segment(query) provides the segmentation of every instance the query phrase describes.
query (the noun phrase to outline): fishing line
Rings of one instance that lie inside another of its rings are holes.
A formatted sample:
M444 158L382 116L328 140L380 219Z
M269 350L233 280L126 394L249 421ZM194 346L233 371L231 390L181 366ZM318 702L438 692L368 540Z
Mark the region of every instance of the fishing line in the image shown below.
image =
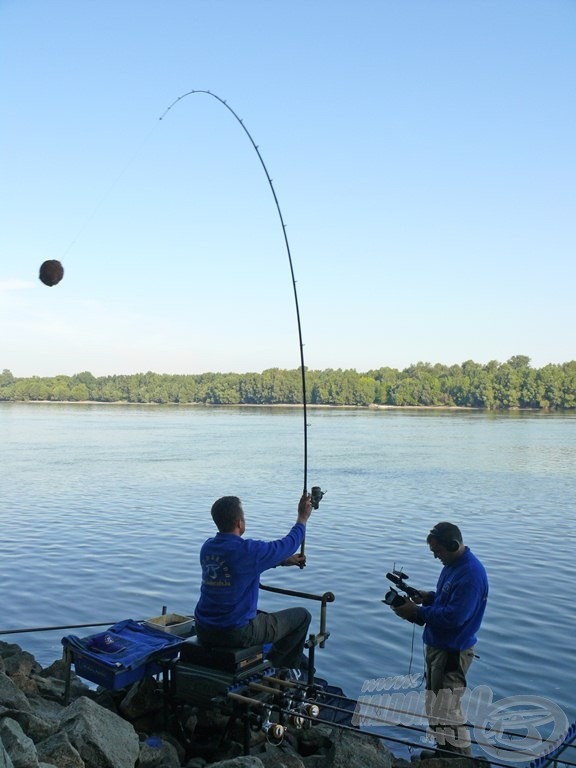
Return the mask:
M281 226L290 271L297 324L301 379L303 427L303 494L307 493L308 477L308 432L307 409L306 374L301 319L297 287L291 251L283 215L273 182L258 146L243 121L224 99L208 90L198 90L194 89L180 96L171 103L159 118L161 122L175 105L187 97L197 93L207 95L215 99L227 109L243 129L257 155L271 190ZM128 161L99 200L63 253L61 259L68 254L126 171L140 153L155 127L152 127L141 146ZM53 260L42 264L40 278L46 285L53 286L62 279L63 271L61 263ZM311 490L312 507L316 510L324 494L320 487L314 486ZM301 554L304 554L304 540L301 547ZM43 270L50 272L46 276ZM55 268L58 273L53 273Z
M73 248L78 240L87 228L109 196L130 167L134 162L142 153L152 134L157 128L157 123L155 122L152 127L145 136L137 150L132 154L105 191L97 201L92 210L81 225L69 244L62 253L60 257L63 260Z
M240 125L248 138L257 155L265 174L274 199L276 208L281 225L290 270L296 314L299 346L303 413L303 450L304 454L303 467L303 493L307 493L308 453L308 433L306 383L303 338L298 296L292 257L284 220L276 191L273 182L258 146L243 121L224 99L208 90L192 90L178 97L165 111L160 117L161 122L175 105L188 96L195 94L205 94L215 99L229 111ZM314 509L324 493L319 488L313 488L316 492L316 497L312 493ZM304 554L304 542L300 553Z

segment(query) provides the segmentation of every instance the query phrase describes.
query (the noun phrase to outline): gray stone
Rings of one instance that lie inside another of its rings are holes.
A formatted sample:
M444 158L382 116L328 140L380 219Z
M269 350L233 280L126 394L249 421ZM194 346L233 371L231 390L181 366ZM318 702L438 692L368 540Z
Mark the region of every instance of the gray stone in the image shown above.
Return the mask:
M4 673L0 673L0 704L10 709L31 710L30 704L27 698L16 685L13 680Z
M161 694L159 696L158 685L154 678L146 678L131 686L119 707L120 714L130 720L135 720L145 714L161 710L163 705Z
M87 697L81 697L64 710L60 724L62 730L66 732L73 746L77 749L88 768L132 768L139 756L139 739L132 725L102 707Z
M5 657L4 658L5 673L12 677L17 674L25 676L40 672L42 668L36 661L33 655L20 649L19 646L13 646L16 650Z
M6 710L0 713L0 718L5 717L9 717L18 722L22 729L36 744L54 734L57 729L57 723L53 720L49 720L39 717L32 712L19 710Z
M316 755L312 755L301 759L305 767L306 768L324 768L328 765L327 760L325 756Z
M299 756L289 748L278 747L273 745L267 744L264 752L257 755L265 768L305 768L305 765L300 756ZM324 765L326 764L324 760Z
M9 677L17 688L28 698L38 696L38 689L35 681L31 678L19 672L16 672L9 676Z
M12 762L15 768L37 768L38 760L36 748L33 741L24 732L18 722L10 718L3 718L0 722L0 739Z
M140 752L138 764L139 768L180 768L181 764L177 750L169 741L160 738L152 739L145 740L140 746Z
M42 670L35 675L35 679L42 678L49 680L52 690L57 691L63 694L68 671L68 664L62 659L53 662L49 667ZM72 700L84 695L90 696L91 689L70 669L70 695ZM39 683L40 691L42 689Z
M178 759L178 765L180 766L185 760L186 753L186 749L182 742L177 739L172 733L168 732L159 732L159 735L163 742L170 744L176 752Z
M31 708L32 713L38 717L50 722L59 723L62 713L65 709L64 705L60 702L49 700L36 696L28 700Z
M196 757L189 760L186 764L185 768L204 768L207 764L206 760L200 757Z
M320 724L303 731L299 735L299 742L298 751L302 756L318 755L326 756L332 748L332 730L329 725Z
M22 650L20 646L16 644L12 643L8 643L4 641L0 641L0 658L6 659L13 655L21 652Z
M45 677L37 675L34 675L29 679L34 683L36 695L45 699L55 701L60 703L64 702L65 683L57 678L49 677Z
M258 757L252 756L243 756L241 757L236 757L231 759L209 764L211 768L265 768L262 762Z
M57 733L36 746L39 760L51 763L59 768L84 768L85 764L78 752L70 742L68 736L64 733Z
M58 659L46 668L38 672L39 675L43 677L53 677L60 680L66 680L68 669L68 664L62 659ZM71 679L77 677L72 670L70 674Z
M1 740L0 742L0 768L14 768L12 761L5 749Z
M331 736L333 746L330 764L332 768L350 768L350 766L362 766L362 768L392 768L392 755L379 738L371 734L348 731L333 728Z

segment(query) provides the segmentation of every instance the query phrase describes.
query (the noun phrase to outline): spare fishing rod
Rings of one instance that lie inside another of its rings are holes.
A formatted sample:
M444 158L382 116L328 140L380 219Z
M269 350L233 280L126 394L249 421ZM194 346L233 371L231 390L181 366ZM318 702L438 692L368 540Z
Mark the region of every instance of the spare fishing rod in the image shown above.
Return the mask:
M258 146L243 121L224 99L208 90L195 89L181 95L171 103L158 120L163 120L173 107L186 97L195 94L205 94L215 99L229 111L240 125L248 138L257 155L265 174L274 199L276 208L281 225L290 270L296 314L299 347L303 414L303 493L307 494L308 454L308 434L306 381L302 329L296 280L291 252L286 230L286 226L273 182ZM311 499L313 508L317 510L324 493L318 485L311 488ZM304 554L304 540L301 549L301 554Z
M20 629L0 630L0 635L18 634L23 633L39 632L59 630L95 627L104 626L109 626L115 622L99 622L97 623L89 623L69 625L49 626Z

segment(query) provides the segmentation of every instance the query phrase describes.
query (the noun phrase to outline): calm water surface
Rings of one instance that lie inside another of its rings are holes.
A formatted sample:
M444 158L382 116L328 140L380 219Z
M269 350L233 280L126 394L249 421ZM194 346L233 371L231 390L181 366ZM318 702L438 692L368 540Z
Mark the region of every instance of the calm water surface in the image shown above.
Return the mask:
M576 494L576 415L424 411L314 410L310 411L308 485L319 485L328 492L309 523L306 547L309 566L268 572L263 582L314 593L333 592L337 600L328 609L329 641L317 654L318 673L357 698L365 680L422 671L421 631L397 619L381 601L389 585L384 575L396 564L407 572L414 587L433 588L440 568L425 546L426 532L441 519L459 523L467 543L484 562L490 577L491 593L469 685L489 685L495 697L536 694L557 702L572 722L576 717L573 693L574 665L573 557L576 534L573 505ZM303 482L302 415L300 409L170 407L0 403L0 566L2 589L1 630L156 617L166 605L169 612L192 613L199 591L198 551L204 539L215 532L208 510L215 498L230 493L243 498L249 536L275 539L291 527ZM0 636L31 651L44 666L61 656L60 631ZM288 607L290 598L263 593L260 606L269 610ZM317 603L310 603L314 631L318 626Z

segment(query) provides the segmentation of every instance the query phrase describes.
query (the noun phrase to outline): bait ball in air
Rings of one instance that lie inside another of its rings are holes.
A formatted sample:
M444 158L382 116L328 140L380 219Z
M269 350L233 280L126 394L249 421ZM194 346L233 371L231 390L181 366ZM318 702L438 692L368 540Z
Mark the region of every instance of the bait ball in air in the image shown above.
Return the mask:
M47 286L51 287L59 283L62 279L64 274L64 270L61 263L56 260L48 260L43 262L40 268L39 279Z

